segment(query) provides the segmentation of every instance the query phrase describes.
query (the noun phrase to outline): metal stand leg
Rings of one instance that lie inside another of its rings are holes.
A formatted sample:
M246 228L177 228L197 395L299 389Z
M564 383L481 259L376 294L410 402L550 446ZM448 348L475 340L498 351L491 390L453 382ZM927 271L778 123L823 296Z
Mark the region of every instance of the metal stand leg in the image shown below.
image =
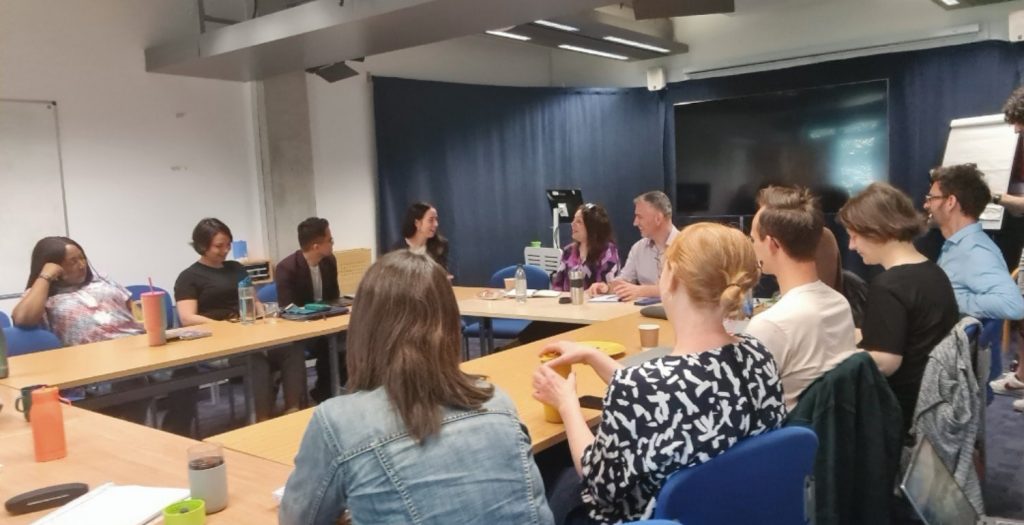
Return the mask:
M328 340L329 348L328 352L329 358L331 393L332 397L340 394L339 372L340 366L339 362L338 335L329 335Z
M479 341L480 357L487 355L487 334L488 330L487 328L490 324L490 318L481 318L479 324L480 327L478 337Z
M233 423L236 420L234 390L234 386L230 379L224 383L227 385L228 391L229 411L230 419ZM219 383L214 386L215 390L219 389L220 385Z
M252 352L246 356L246 373L243 379L243 384L246 410L248 414L248 424L256 424L256 418L255 397L253 375Z
M481 325L482 329L482 333L486 333L486 347L482 347L482 351L484 351L486 356L493 353L495 345L494 341L493 324L493 319L488 317L486 318L482 318Z

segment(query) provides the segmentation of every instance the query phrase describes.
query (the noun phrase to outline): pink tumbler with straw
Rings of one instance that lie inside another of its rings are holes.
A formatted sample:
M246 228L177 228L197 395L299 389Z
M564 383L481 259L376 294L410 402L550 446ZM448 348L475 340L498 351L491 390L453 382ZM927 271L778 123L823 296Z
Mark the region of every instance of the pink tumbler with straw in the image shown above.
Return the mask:
M151 285L151 291L142 293L141 300L144 326L147 333L149 346L158 346L166 344L166 336L165 332L166 322L166 313L164 309L164 300L165 292L161 291L155 291Z

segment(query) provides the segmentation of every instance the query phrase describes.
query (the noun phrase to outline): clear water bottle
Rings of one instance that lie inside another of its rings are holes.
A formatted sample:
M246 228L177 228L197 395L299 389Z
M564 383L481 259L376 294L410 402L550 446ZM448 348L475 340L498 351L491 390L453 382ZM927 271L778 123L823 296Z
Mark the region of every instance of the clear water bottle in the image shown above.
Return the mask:
M520 303L525 303L527 298L527 282L525 269L522 264L518 264L515 273L515 300Z
M742 307L742 314L744 318L749 318L753 317L754 313L754 301L752 288L745 293L743 302Z
M254 324L256 316L255 302L256 298L256 292L250 277L247 277L238 283L239 310L240 320L242 324Z
M9 374L8 359L8 350L4 332L0 328L0 379L7 378Z

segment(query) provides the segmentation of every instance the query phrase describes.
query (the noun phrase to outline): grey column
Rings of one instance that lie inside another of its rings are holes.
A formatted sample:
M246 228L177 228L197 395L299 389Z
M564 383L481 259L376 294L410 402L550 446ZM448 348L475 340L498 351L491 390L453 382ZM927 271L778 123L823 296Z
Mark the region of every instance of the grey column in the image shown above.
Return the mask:
M268 241L268 256L276 262L297 249L296 227L303 219L317 215L315 195L310 123L305 72L299 71L265 79L255 83L262 170L262 186Z

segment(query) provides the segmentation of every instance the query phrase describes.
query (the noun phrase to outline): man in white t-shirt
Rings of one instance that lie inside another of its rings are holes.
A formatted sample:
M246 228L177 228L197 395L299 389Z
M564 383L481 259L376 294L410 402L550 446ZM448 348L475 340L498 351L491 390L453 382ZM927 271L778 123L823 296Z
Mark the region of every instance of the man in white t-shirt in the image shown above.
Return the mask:
M854 322L850 306L844 296L819 280L815 257L824 226L824 217L816 198L806 188L767 187L758 194L759 209L753 220L751 234L755 251L764 273L776 276L782 298L765 311L753 317L747 327L747 332L761 341L774 357L782 382L787 409L792 409L807 386L856 351Z

